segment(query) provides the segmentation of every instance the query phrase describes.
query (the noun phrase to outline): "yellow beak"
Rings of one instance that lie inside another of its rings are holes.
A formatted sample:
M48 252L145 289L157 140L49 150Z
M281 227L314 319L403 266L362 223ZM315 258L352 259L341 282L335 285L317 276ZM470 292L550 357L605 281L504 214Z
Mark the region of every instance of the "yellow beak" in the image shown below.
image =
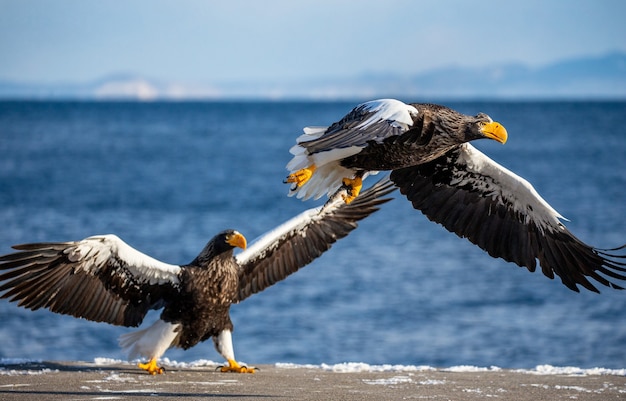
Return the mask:
M487 138L495 140L503 144L507 142L508 136L506 129L498 122L491 122L484 125L481 129L482 134Z
M237 232L235 232L227 237L226 242L232 246L241 248L245 250L247 246L247 242L245 237L241 234Z

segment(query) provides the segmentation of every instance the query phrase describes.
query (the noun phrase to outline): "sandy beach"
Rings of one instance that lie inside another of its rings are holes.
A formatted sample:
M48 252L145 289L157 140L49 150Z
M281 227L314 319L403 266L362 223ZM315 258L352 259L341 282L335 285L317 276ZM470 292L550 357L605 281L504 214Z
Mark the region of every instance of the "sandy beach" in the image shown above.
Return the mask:
M0 365L0 400L129 400L158 399L194 400L207 398L249 400L377 400L483 400L489 398L505 400L613 400L626 399L626 375L599 372L587 373L543 373L539 371L522 371L498 369L470 369L400 368L376 369L346 365L345 369L334 367L275 365L260 365L256 374L237 374L216 372L215 366L192 367L167 367L164 375L151 376L139 370L131 364L119 363L106 364L82 362L17 362Z

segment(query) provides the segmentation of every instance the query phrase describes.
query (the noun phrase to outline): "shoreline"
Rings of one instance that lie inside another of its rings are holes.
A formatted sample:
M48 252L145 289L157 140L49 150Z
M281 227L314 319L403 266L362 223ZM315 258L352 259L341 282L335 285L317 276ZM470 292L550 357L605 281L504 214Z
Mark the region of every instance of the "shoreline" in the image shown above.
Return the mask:
M329 366L279 364L258 366L259 370L254 374L220 373L210 362L202 366L184 365L180 366L164 364L166 371L164 375L151 376L140 370L134 364L115 361L94 363L69 361L20 362L0 364L0 400L62 400L111 399L124 400L161 399L194 400L201 398L236 398L240 400L394 400L418 399L435 400L483 400L488 397L506 400L613 400L626 399L626 376L622 370L584 370L589 373L568 373L570 368L543 373L539 370L530 371L489 368L460 367L445 369L425 367L379 367L362 364L344 364Z

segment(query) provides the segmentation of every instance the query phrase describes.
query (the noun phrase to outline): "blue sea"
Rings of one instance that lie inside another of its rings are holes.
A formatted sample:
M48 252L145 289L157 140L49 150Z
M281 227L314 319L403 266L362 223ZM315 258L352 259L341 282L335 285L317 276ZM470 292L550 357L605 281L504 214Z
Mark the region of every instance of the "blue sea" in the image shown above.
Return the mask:
M170 263L189 263L215 233L229 227L241 231L249 241L298 213L321 203L286 197L285 165L290 159L289 150L306 125L330 125L359 102L40 102L0 102L0 253L11 253L11 245L27 242L77 240L95 234L114 233L142 252ZM393 199L315 262L276 285L232 307L236 358L250 364L285 363L309 364L353 362L444 367L462 365L532 368L538 365L626 368L626 292L602 287L600 294L570 291L559 282L490 256L427 219L396 192ZM508 128L509 140L504 146L490 140L473 143L494 159L529 180L548 202L570 221L566 224L581 240L604 249L626 244L626 102L445 102L468 115L483 111ZM31 311L0 299L0 358L91 361L99 357L125 359L117 344L117 337L131 329L54 314L45 310ZM210 341L186 351L171 349L164 355L173 361L221 360ZM159 317L157 312L149 313L148 323Z

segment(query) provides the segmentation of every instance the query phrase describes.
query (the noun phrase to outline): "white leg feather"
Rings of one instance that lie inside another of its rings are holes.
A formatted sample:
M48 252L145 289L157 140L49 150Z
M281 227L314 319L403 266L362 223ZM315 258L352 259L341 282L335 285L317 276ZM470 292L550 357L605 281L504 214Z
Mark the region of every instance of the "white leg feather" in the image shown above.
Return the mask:
M323 165L318 165L317 171L313 175L310 180L303 184L302 186L290 191L289 196L296 195L297 198L305 200L311 198L318 199L325 195L330 195L337 191L342 184L342 179L347 177L351 179L354 175L354 172L348 169L343 168L336 162Z
M149 327L136 331L124 334L119 337L119 344L128 355L129 359L134 359L140 356L150 359L159 359L171 345L178 334L178 330L179 324L172 324L159 319Z
M222 330L218 336L213 337L215 348L227 361L235 360L233 344L232 343L232 336L230 330Z

